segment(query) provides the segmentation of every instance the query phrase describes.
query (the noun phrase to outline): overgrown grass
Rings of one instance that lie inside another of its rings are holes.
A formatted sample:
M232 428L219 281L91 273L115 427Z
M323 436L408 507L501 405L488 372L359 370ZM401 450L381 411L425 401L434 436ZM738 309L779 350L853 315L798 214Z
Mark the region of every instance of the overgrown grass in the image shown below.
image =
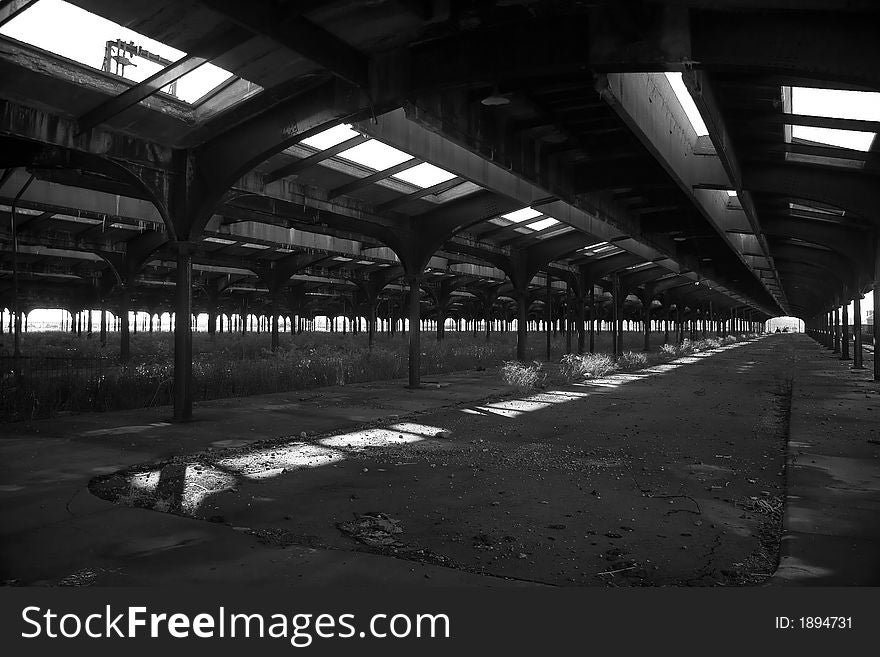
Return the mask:
M619 356L617 363L619 369L624 371L645 368L648 364L648 355L642 352L625 352Z
M124 366L113 361L118 351L118 334L109 333L107 346L102 348L96 333L89 340L66 332L25 333L22 343L25 356L75 359L58 375L39 374L24 368L18 378L10 372L0 372L0 421L32 419L86 411L109 411L171 404L173 399L173 335L166 333L136 333L131 336L132 359ZM278 352L269 351L269 334L218 334L212 337L202 333L194 335L193 382L196 401L401 378L407 376L407 334L379 335L371 351L365 334L311 333L293 336L282 333ZM509 363L516 349L516 333L493 333L489 341L481 334L447 332L445 341L437 342L432 333L422 333L421 374L426 375L503 366L502 379L523 390L542 384L549 373L540 366ZM616 363L606 354L564 355L567 340L561 332L551 341L551 359L562 359L561 372L566 381L597 377L616 370L644 366L639 355L632 352ZM545 355L544 333L529 334L530 358ZM610 335L596 334L596 351L610 351ZM635 332L624 334L624 344L632 348L641 344L642 334ZM11 353L11 335L0 335L0 356ZM691 353L701 341L674 349L675 356Z
M547 374L544 370L542 362L534 361L529 364L522 363L518 361L509 361L504 363L501 369L502 380L508 385L512 386L521 391L527 391L543 385L547 378Z
M107 346L102 348L97 335L78 338L68 332L25 333L22 340L24 356L30 357L21 368L21 376L14 376L8 359L6 372L0 372L0 421L32 419L76 412L118 410L170 404L173 399L173 336L164 332L131 334L131 360L124 366L114 360L119 348L117 334L109 333ZM269 350L269 334L226 334L193 336L193 380L195 401L315 388L405 377L408 371L408 335L378 335L373 350L368 348L366 334L310 333L294 336L282 333L278 352ZM482 334L448 332L445 340L438 342L432 333L422 333L421 374L426 375L499 366L515 352L515 333L494 333L488 342ZM1 335L0 356L11 355L11 335ZM47 370L45 359L64 359L61 371Z
M566 354L562 359L560 365L560 374L564 381L569 382L591 378L600 377L615 371L616 366L612 356L602 353L590 353L581 355L575 354Z

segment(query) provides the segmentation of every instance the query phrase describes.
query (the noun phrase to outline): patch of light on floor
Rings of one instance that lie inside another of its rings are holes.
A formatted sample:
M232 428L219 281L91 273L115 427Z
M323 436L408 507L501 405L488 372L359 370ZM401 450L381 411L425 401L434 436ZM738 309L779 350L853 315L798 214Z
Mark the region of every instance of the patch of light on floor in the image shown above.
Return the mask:
M439 433L449 431L444 428L420 424L418 423L400 423L398 424L390 425L389 429L407 433L410 434L414 434L426 437L436 437Z
M640 374L633 374L623 373L621 374L617 374L612 376L613 380L623 382L628 382L637 381L642 379L647 378L647 375L639 373Z
M575 391L546 391L543 395L552 395L561 397L566 399L571 398L580 398L589 396L590 393L581 392Z
M344 455L339 451L323 446L300 442L295 442L248 452L242 455L219 460L215 463L222 468L231 470L249 479L262 479L274 477L287 471L326 465L342 459Z
M135 473L128 478L129 485L134 489L146 492L154 492L160 480L160 471L154 469L154 471Z
M186 513L194 513L208 496L235 487L235 476L208 466L192 464L187 466L185 472L182 498L181 503L181 510Z
M506 410L505 409L493 408L485 406L478 406L477 409L486 413L502 416L502 417L513 418L517 417L522 414L520 411Z
M492 414L510 418L514 418L524 413L547 408L554 404L578 400L593 394L603 393L603 389L612 389L634 381L638 381L674 370L686 364L695 363L714 354L748 344L751 341L742 341L697 354L678 358L668 363L659 364L633 373L619 373L596 379L570 384L574 387L590 388L593 392L563 391L547 391L516 400L491 403L483 406L461 409L463 413L474 415Z
M558 391L551 391L528 397L525 401L532 402L539 402L551 404L555 404L562 403L588 396L589 393L570 393Z
M538 402L532 402L525 399L520 400L513 400L498 402L494 402L487 405L490 408L521 412L529 412L548 408L551 404Z
M374 448L397 444L418 442L424 440L426 436L396 430L384 429L367 429L317 440L320 445L337 449L360 450L368 448Z

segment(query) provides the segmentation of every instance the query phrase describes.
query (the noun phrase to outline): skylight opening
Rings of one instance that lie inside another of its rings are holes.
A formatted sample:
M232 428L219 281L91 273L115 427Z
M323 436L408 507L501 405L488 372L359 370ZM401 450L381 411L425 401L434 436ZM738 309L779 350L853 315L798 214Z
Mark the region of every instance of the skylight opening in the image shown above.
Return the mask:
M864 168L865 161L845 157L816 155L807 153L788 152L784 154L786 161L837 167L841 168L858 169Z
M439 202L444 203L481 191L482 187L470 181L464 181L435 195L434 199Z
M843 216L845 210L822 208L799 203L789 202L789 209L796 211L806 211L837 216Z
M666 76L671 85L673 90L698 137L708 135L708 130L694 102L683 81L681 73L666 72Z
M358 136L359 134L348 124L340 124L319 133L309 138L302 140L301 143L321 151Z
M525 226L533 231L539 231L560 223L559 221L551 217L546 218L538 221L527 226Z
M575 231L574 227L568 226L563 226L563 227L552 230L548 232L540 233L535 236L539 239L546 239Z
M452 179L456 177L454 174L428 163L423 163L399 173L391 177L424 189Z
M730 197L735 197L737 196L737 192L734 190L726 190L727 196Z
M601 242L582 248L577 252L587 256L605 255L619 251L618 247L608 242Z
M791 87L792 101L792 113L796 114L830 118L834 118L876 121L880 120L880 92L870 92L802 87Z
M529 207L524 208L501 216L513 223L519 223L542 215L542 213Z
M792 138L842 148L865 152L869 151L875 137L876 133L805 126L793 125L792 130Z
M340 158L380 171L412 159L410 155L374 139L371 139L339 154Z
M803 87L791 87L791 110L793 114L819 117L873 121L880 121L880 93ZM792 139L800 139L837 147L867 152L877 134L872 132L792 125L791 133Z
M39 0L0 28L0 34L29 44L98 70L104 69L105 54L111 55L109 72L121 71L121 76L134 82L140 82L162 69L165 65L147 58L111 48L108 53L107 42L120 40L126 43L130 42L158 58L174 62L183 57L185 53L61 0ZM234 75L210 63L206 63L176 81L175 97L189 103L194 103Z

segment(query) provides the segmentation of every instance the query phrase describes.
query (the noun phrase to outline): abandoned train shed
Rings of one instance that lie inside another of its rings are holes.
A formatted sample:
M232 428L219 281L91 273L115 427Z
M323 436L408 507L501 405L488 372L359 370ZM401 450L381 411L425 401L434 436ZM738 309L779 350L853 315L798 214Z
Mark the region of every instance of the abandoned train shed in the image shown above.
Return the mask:
M622 353L624 326L643 333L646 352L656 331L679 344L687 335L762 333L765 320L782 315L802 318L811 337L859 370L864 364L861 300L869 292L880 309L880 140L880 42L875 35L880 9L870 0L648 0L637 2L557 0L376 0L372 1L198 0L0 0L0 303L17 359L28 312L47 307L67 310L74 330L81 322L119 331L119 361L129 361L132 330L173 329L173 420L193 420L193 333L197 317L206 313L208 334L259 330L273 352L281 334L308 331L321 316L372 343L377 332L407 333L410 389L420 388L424 333L517 331L514 358L526 361L529 329L556 327L568 336L567 352L592 352L598 327L611 327L613 356ZM69 28L81 20L94 26L95 42ZM873 378L880 381L880 360L873 358Z

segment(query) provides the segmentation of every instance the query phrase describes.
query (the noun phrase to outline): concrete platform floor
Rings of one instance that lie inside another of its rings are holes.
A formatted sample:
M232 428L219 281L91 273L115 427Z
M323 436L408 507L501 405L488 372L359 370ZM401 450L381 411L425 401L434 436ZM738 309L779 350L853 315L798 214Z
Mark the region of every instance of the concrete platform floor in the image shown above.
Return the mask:
M840 361L838 355L808 339L803 339L795 365L787 466L788 474L787 496L780 564L771 583L781 584L835 586L880 585L880 420L880 383L873 381L873 349L865 349L864 370L852 370L852 361Z
M432 383L416 391L388 382L205 403L196 407L198 421L183 425L167 422L168 409L149 409L0 425L0 579L14 585L158 585L187 583L512 586L533 585L737 585L767 583L877 584L880 448L874 415L880 396L866 373L854 373L805 336L775 335L644 372L521 394L501 385L497 371L429 377ZM787 457L788 492L782 566L772 579L775 562ZM791 442L786 453L791 389Z

